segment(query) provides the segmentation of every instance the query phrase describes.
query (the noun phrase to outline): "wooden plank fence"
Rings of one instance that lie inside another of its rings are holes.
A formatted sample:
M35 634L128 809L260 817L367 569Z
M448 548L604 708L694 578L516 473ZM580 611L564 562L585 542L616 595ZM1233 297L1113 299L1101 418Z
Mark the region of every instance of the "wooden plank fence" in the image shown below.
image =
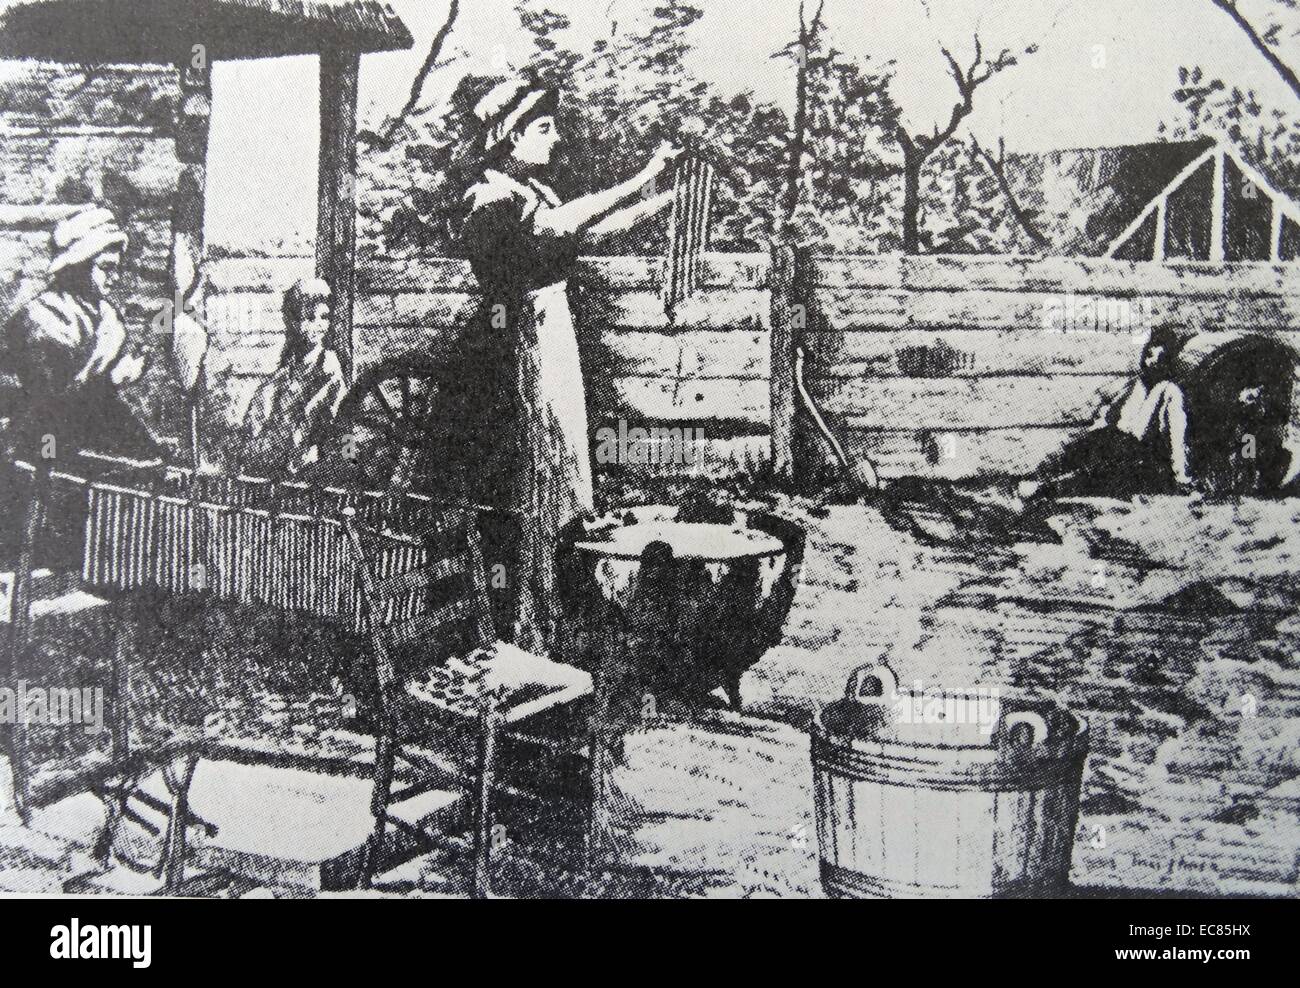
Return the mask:
M811 476L827 456L797 406L793 385L794 349L807 347L809 387L853 456L871 455L885 477L915 474L955 478L1025 474L1093 418L1101 401L1122 389L1135 371L1142 344L1152 325L1171 323L1188 332L1223 333L1225 339L1247 332L1279 337L1300 352L1300 269L1295 264L1190 262L1169 264L1086 259L922 256L820 257L782 247L773 255L709 255L701 292L682 306L675 325L669 325L659 298L663 261L644 257L588 258L581 263L576 296L593 424L703 429L704 463L720 473L770 464L790 480ZM358 369L405 349L437 357L457 346L457 332L478 302L469 266L460 260L417 257L366 261L357 269L353 348ZM222 363L254 382L272 369L281 342L279 293L297 277L311 273L311 258L217 260L210 268L208 315ZM673 473L674 464L643 468Z

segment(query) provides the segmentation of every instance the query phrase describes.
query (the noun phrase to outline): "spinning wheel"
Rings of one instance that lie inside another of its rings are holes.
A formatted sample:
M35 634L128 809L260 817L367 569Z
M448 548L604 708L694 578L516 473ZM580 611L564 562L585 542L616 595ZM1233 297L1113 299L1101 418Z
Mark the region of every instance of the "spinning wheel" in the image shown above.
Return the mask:
M354 460L368 477L408 487L422 465L422 455L439 428L430 417L438 387L439 368L431 361L417 356L404 356L383 361L362 374L340 407L335 428L338 437L355 448L344 459Z
M340 409L339 418L353 425L363 427L406 448L420 448L434 430L427 418L436 389L437 370L432 363L412 356L387 360L365 372L353 387Z

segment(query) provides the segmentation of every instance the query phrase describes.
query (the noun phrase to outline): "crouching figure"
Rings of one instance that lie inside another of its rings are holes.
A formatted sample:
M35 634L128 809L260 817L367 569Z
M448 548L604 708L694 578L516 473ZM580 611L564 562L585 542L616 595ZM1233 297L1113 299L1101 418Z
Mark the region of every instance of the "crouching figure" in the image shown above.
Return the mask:
M1136 378L1118 400L1104 406L1090 429L1070 443L1039 470L1039 479L1026 485L1024 492L1048 496L1071 494L1124 494L1170 492L1190 489L1193 481L1189 468L1188 419L1184 391L1172 377L1172 363L1180 342L1171 330L1155 330L1144 346Z

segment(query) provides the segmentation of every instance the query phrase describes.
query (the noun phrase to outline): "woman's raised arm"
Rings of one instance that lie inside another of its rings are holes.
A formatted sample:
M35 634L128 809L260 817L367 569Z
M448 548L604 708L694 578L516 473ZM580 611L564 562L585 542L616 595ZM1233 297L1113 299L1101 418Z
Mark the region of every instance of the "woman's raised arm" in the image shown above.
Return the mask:
M658 149L644 168L631 178L607 190L588 194L557 207L539 207L534 218L534 230L563 237L583 233L617 210L627 201L640 195L643 189L680 155L681 150L665 142Z
M675 193L671 188L643 200L620 208L589 228L586 233L589 238L598 239L611 236L628 231L641 222L655 215L671 204Z

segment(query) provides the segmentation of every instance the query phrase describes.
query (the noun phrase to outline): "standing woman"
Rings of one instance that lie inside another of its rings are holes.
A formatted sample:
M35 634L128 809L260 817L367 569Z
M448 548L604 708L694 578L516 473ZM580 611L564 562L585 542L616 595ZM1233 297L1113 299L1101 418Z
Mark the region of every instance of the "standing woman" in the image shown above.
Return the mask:
M647 197L644 193L680 152L663 144L636 175L609 189L563 202L546 181L560 135L555 124L559 93L516 78L497 83L473 108L482 136L481 155L462 205L459 239L484 296L466 331L454 370L444 382L439 418L446 438L434 465L435 482L445 477L459 497L514 512L524 525L514 557L517 567L516 644L543 652L554 640L553 616L557 613L555 555L559 531L576 516L595 511L585 395L567 283L584 239L619 233L660 211L671 202L671 191Z

